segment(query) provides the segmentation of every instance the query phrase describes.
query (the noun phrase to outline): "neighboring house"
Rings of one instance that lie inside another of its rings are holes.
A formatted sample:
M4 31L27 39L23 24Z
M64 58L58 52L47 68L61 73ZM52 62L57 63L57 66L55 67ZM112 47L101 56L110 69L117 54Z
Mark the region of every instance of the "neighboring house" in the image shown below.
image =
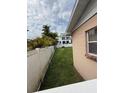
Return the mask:
M72 12L71 19L66 32L70 33L72 36L72 41L73 53L74 65L76 69L85 80L93 79L97 77L97 45L97 0L77 0L75 4L75 6Z
M70 35L65 33L61 33L59 37L58 36L58 41L57 45L58 49L60 47L72 47L72 40Z

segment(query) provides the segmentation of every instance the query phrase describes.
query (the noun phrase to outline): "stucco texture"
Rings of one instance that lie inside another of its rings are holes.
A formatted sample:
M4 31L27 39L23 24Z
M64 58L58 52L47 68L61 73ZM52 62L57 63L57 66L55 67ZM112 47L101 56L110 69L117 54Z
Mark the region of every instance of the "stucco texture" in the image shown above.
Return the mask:
M87 80L93 79L97 78L97 62L96 62L91 59L89 59L85 56L86 52L86 31L87 31L92 28L96 26L97 26L97 15L94 15L93 17L88 20L88 21L83 24L72 33L72 37L73 53L74 65L77 70L84 79Z

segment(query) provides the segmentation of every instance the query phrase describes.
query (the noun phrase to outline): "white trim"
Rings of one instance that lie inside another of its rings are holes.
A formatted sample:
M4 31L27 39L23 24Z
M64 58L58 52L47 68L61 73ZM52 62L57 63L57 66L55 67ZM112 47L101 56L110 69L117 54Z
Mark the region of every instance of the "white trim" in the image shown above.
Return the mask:
M88 43L97 43L97 41L88 41Z
M86 32L86 37L87 35L86 39L87 37L87 43L86 41L87 46L86 47L87 51L85 52L89 53L89 46L88 42L89 42L88 36L88 32Z
M71 23L72 19L76 9L79 2L79 0L76 0L73 8L71 14L69 21L69 23L67 27L66 32L68 32L69 27Z
M70 19L70 22L72 20L74 13L78 4L79 0L76 0L73 8L72 11Z
M97 55L92 53L86 53L88 54L92 56L98 57L97 56Z

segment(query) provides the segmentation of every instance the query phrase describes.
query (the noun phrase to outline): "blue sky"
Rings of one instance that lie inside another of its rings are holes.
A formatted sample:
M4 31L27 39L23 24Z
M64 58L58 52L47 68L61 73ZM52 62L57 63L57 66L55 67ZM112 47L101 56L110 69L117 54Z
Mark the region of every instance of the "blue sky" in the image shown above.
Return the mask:
M42 30L42 26L47 24L50 25L50 30L53 32L61 33L65 32L66 29L69 21L70 17L75 1L76 0L28 0L27 5L27 27L29 31L30 32L27 32L28 39L35 38L41 36Z

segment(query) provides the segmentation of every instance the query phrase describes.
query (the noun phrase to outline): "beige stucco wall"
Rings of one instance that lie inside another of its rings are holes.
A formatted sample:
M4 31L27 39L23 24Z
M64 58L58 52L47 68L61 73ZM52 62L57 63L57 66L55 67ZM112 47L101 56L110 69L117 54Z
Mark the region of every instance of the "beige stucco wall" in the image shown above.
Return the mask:
M85 23L82 25L76 30L72 33L72 39L73 49L73 53L74 65L77 70L80 74L85 80L95 79L97 76L97 63L94 61L90 59L86 58L85 53L86 55L86 41L85 32L90 29L96 26L97 26L97 15L94 16Z

